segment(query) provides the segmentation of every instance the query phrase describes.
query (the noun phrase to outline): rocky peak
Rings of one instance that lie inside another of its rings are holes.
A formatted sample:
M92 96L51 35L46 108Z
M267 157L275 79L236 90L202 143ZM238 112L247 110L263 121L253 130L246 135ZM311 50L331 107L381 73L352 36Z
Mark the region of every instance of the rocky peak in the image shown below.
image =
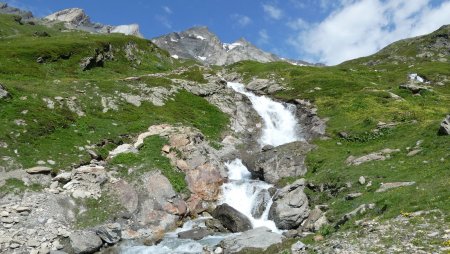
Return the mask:
M284 61L276 55L264 51L258 48L242 37L233 43L224 43L212 32L207 27L201 26L199 27L194 27L181 32L175 32L155 38L152 41L160 47L168 51L175 58L194 59L206 64L215 65L226 65L245 60L252 60L262 62Z
M77 8L71 8L62 10L52 14L43 19L52 22L64 22L66 27L69 29L74 29L81 30L94 33L121 33L127 35L131 35L141 37L143 37L139 30L139 25L137 24L124 25L114 26L106 25L98 23L92 23L89 17L83 9Z
M82 9L78 8L68 8L70 9L65 9L52 14L44 18L51 21L58 21L70 23L76 26L89 24L90 23L90 19Z

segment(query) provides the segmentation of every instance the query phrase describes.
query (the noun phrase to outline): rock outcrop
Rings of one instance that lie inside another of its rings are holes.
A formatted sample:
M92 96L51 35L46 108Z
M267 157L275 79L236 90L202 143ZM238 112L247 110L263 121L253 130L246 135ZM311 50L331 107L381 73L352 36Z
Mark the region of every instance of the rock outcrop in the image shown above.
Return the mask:
M45 17L44 20L48 22L63 22L68 29L73 29L80 30L97 33L121 33L127 35L131 35L139 37L143 37L139 30L139 25L136 24L126 25L113 26L96 23L92 23L89 17L83 9L75 8L69 8L56 12Z
M282 242L284 238L283 236L277 233L271 232L271 230L265 227L261 227L246 231L239 235L235 235L225 239L220 244L223 249L225 254L230 253L237 253L241 251L248 250L257 250L264 251L269 247L273 245L278 244Z
M273 198L273 203L269 211L269 219L273 220L278 228L283 229L294 229L298 228L303 221L308 217L309 213L309 204L308 199L305 193L304 194L305 181L304 179L300 179L291 184L286 186L278 191Z
M265 149L257 154L251 155L244 159L245 164L254 177L272 184L276 184L281 179L285 177L290 177L303 176L306 172L305 159L306 155L313 147L313 146L303 141L297 141L269 149Z
M220 220L223 226L232 232L239 232L246 231L252 228L252 225L250 221L246 216L227 204L226 203L221 205L217 206L212 215L214 218Z

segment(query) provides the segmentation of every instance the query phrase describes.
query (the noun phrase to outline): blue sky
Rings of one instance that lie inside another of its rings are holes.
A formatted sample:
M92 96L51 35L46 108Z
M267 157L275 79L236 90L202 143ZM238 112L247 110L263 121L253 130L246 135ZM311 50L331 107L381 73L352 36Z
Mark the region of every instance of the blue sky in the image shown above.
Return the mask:
M225 42L233 42L242 36L264 50L275 53L283 57L334 64L350 59L371 54L390 43L403 38L425 34L435 30L445 24L450 24L450 0L260 0L146 0L130 0L126 1L108 0L0 0L14 6L30 10L37 16L45 16L62 9L76 7L84 9L93 22L115 25L137 23L146 38L151 38L174 31L181 31L190 27L201 25L207 26Z

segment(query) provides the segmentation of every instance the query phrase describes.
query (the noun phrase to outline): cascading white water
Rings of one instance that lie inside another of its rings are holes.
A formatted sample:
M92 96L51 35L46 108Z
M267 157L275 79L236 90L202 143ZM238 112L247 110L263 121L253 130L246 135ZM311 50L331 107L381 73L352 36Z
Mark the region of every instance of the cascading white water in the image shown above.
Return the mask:
M258 96L245 90L245 85L238 83L228 82L228 86L237 92L246 96L251 102L253 107L261 117L263 119L264 125L262 132L262 135L259 141L261 146L267 145L278 146L287 143L299 140L298 134L299 125L295 117L295 114L289 108L284 106L282 103L276 102L265 96Z
M254 228L262 226L267 227L273 231L280 233L274 222L268 219L269 211L272 201L267 191L266 191L267 201L264 205L264 211L261 217L255 218L252 212L257 206L261 205L261 198L264 198L262 191L269 189L272 185L266 183L258 180L251 180L251 174L239 158L225 164L228 170L228 176L229 182L222 186L222 198L219 202L228 204L249 218ZM276 146L302 139L297 135L298 127L298 123L293 112L282 104L274 101L264 96L257 96L250 92L246 91L243 84L229 82L227 85L237 92L247 96L250 100L254 108L264 121L264 125L261 137L259 141L261 146L268 145Z
M268 189L273 186L271 185L259 180L251 180L251 175L247 168L242 163L241 159L237 159L225 164L228 170L229 177L229 182L222 185L222 197L219 203L226 203L234 208L249 218L254 228L264 226L275 232L280 232L276 227L275 223L268 219L269 208L270 208L272 201L269 195L268 201L264 206L264 211L261 217L256 218L252 215L252 211L258 204L259 200L258 194Z
M249 218L254 228L264 226L270 229L274 232L281 233L277 228L274 222L268 219L269 209L273 203L267 190L273 186L262 181L251 179L251 174L239 158L224 164L227 168L229 182L222 185L222 197L219 202L228 204ZM264 124L261 137L258 141L261 146L268 145L277 146L302 139L297 134L299 126L294 114L289 108L264 96L258 96L250 92L246 91L244 85L237 83L228 82L228 86L237 92L247 96L250 100L254 108L263 120ZM208 236L201 240L197 241L177 238L176 233L188 230L200 225L203 218L185 223L184 227L166 235L165 239L159 244L155 246L135 246L123 247L122 253L131 254L148 254L199 253L203 253L203 246L214 247L227 236L222 235ZM261 193L263 196L264 210L258 218L253 217L253 211L261 202Z

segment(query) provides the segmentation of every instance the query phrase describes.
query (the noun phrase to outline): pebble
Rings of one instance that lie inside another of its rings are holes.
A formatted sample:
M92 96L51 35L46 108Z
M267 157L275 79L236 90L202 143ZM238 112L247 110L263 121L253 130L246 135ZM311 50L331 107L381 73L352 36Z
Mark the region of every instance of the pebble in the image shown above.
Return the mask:
M1 211L3 212L0 212L0 217L8 217L9 216L9 212L5 211Z
M40 246L40 242L34 239L30 239L29 241L28 239L27 246L30 247L36 247Z
M16 243L12 243L11 245L10 243L10 248L13 249L19 248L20 246L20 244Z
M14 223L14 219L9 217L3 217L1 220L1 222L9 224Z
M23 207L18 207L15 209L18 213L23 212L31 212L31 208L29 207L21 206Z

